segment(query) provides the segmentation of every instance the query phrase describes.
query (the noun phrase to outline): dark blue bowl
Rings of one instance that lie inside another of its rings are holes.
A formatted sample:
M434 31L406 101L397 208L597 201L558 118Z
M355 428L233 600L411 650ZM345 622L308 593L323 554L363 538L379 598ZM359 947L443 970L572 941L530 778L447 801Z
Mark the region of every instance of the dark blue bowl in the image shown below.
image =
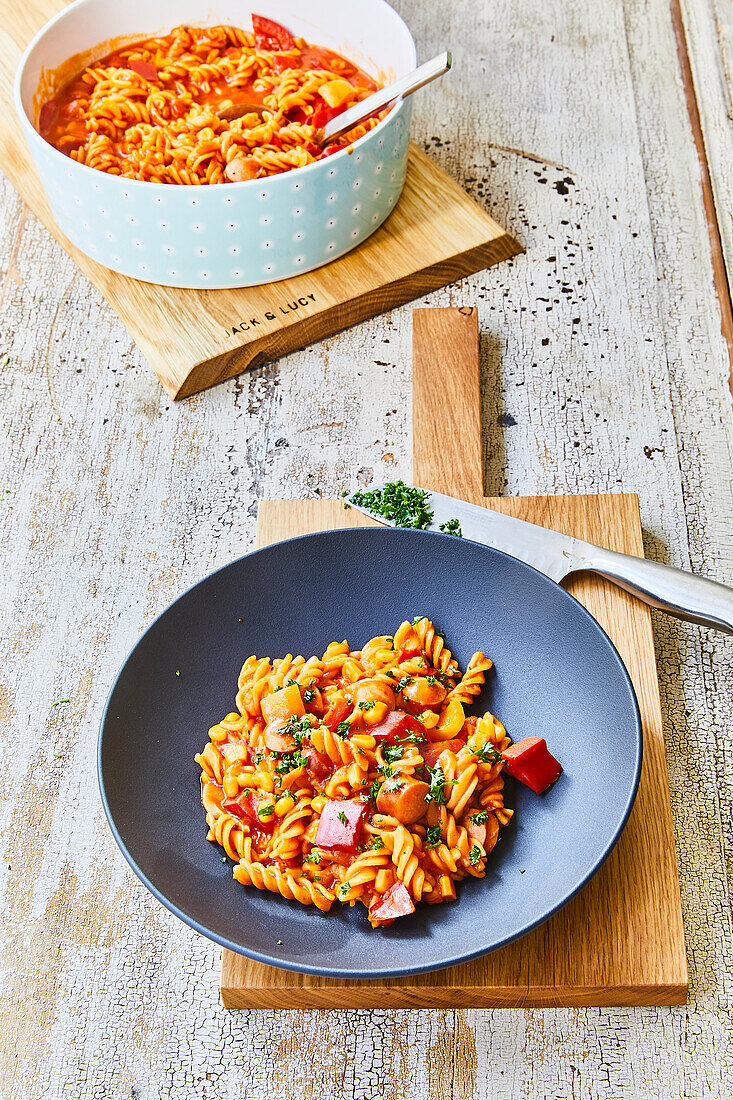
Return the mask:
M103 718L99 743L99 779L105 811L118 844L136 874L164 905L196 930L232 950L282 968L343 978L379 978L429 971L474 958L511 942L551 916L587 883L611 851L625 825L637 791L642 751L640 715L629 676L608 636L576 600L538 571L500 552L450 536L380 527L327 532L283 542L242 557L195 585L158 617L131 651L112 687ZM238 672L247 655L321 654L330 641L347 638L355 648L375 634L391 633L402 620L425 614L436 622L462 666L480 648L495 662L478 705L499 715L513 740L541 734L565 769L559 781L542 797L508 778L505 802L517 811L489 859L487 877L458 884L458 903L418 906L416 913L385 929L371 930L363 907L334 906L330 915L236 883L219 847L208 842L194 755L207 743L207 729L233 708Z

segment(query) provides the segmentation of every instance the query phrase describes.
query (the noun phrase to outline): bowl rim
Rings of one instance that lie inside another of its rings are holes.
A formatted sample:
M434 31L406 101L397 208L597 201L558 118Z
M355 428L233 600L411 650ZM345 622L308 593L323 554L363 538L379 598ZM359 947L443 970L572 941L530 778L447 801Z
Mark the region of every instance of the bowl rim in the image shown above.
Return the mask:
M627 824L638 794L644 755L643 725L637 693L625 664L615 644L598 621L576 597L539 570L520 559L488 545L478 543L486 552L514 562L520 567L541 578L541 582L561 591L598 633L618 667L631 701L635 727L636 759L628 798L615 829L591 869L546 913L489 947L456 954L439 962L417 963L409 966L385 969L357 969L344 972L337 967L310 965L304 962L296 964L268 953L244 946L209 928L191 916L156 887L128 849L115 822L106 792L103 759L105 729L115 691L133 653L161 618L199 585L254 556L268 552L275 546L310 542L320 538L346 534L390 531L398 537L418 535L447 540L453 545L453 536L433 531L421 531L379 526L375 528L351 527L320 531L280 540L267 546L255 548L202 576L166 605L147 626L129 649L115 676L105 702L100 722L97 744L97 778L100 797L107 822L122 855L139 880L162 905L195 931L224 948L267 965L297 973L305 973L331 978L361 980L377 980L435 972L485 956L523 938L559 912L590 883L613 852Z
M28 114L22 101L21 88L31 54L39 43L53 32L57 24L64 21L72 12L80 8L99 4L100 0L75 0L59 11L38 30L25 49L17 66L13 84L14 106L28 142L43 143L40 147L51 151L52 159L63 158L67 168L72 165L72 171L80 170L85 178L92 179L86 173L94 173L95 177L103 176L112 181L111 187L119 185L136 190L143 187L147 194L179 192L186 194L192 190L205 192L208 188L200 184L172 184L133 179L101 171L68 157L44 138L36 128ZM216 185L216 194L220 187L237 188L258 186L283 187L293 172L306 173L338 161L366 144L404 114L406 100L401 96L377 125L350 145L329 157L295 169L264 178ZM404 30L411 53L411 63L414 68L417 61L417 50L411 31L402 17L386 0L366 0L379 8L388 10Z

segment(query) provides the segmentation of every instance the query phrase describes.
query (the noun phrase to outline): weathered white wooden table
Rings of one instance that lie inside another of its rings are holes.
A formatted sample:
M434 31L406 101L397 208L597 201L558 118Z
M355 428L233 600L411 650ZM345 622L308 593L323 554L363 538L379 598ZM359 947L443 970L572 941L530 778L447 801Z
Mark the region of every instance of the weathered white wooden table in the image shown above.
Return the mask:
M457 1098L731 1097L731 1001L732 725L733 647L730 640L658 616L656 633L692 990L687 1007L639 1010L254 1012L226 1013L216 996L219 951L157 905L127 869L105 825L96 789L95 746L100 711L111 679L127 649L151 618L181 589L251 547L258 497L336 494L353 481L408 474L410 326L409 306L174 407L109 309L6 185L2 192L2 433L0 693L5 741L2 763L3 927L2 1093L3 1097L155 1098L314 1097ZM527 255L430 297L428 304L477 304L482 332L487 492L521 494L629 490L640 495L648 555L733 582L733 424L726 339L731 320L724 257L733 271L731 116L732 16L725 0L595 0L497 0L484 8L471 0L400 0L424 58L451 46L455 72L416 101L416 139L525 244ZM695 96L710 170L694 145Z

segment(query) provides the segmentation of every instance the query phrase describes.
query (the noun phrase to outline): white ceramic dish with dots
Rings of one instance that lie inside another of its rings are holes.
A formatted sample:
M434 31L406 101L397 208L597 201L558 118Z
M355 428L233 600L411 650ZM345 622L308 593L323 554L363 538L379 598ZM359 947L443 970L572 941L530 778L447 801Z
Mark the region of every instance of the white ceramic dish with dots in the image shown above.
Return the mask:
M312 165L263 180L208 186L170 185L127 180L78 164L48 144L35 129L42 101L52 95L48 74L77 54L94 51L94 57L103 56L112 38L145 38L183 24L249 26L250 6L213 1L210 6L191 0L78 0L45 25L26 50L15 78L15 103L29 147L58 225L73 244L106 267L138 279L170 286L210 289L252 286L283 279L321 266L355 248L385 220L398 201L405 180L411 113L411 99L401 100L379 124L351 147ZM253 0L254 10L279 22L310 42L336 50L382 81L395 79L416 67L415 44L403 20L382 0Z

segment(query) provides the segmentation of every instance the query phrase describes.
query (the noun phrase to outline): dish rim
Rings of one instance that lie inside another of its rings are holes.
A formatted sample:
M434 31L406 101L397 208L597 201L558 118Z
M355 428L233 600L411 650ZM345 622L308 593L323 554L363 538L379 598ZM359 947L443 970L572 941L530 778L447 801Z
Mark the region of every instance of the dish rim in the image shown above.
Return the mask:
M129 649L112 683L104 705L97 742L97 775L100 795L106 818L115 840L127 862L140 881L162 905L199 934L232 952L279 969L343 980L379 980L440 971L491 954L522 938L545 923L567 905L595 876L611 854L625 828L637 797L643 760L643 727L637 695L629 673L614 643L601 625L579 600L541 571L510 554L474 540L465 539L490 554L500 555L539 576L544 583L562 591L577 607L599 633L617 665L631 699L636 731L636 760L630 793L619 823L595 864L579 883L569 891L546 913L489 947L458 954L440 963L419 963L405 967L344 971L337 968L293 963L241 945L209 929L187 914L154 886L129 852L113 819L105 791L102 760L104 731L113 694L132 654L162 617L199 585L249 558L266 552L274 547L303 542L328 535L357 531L390 530L396 533L416 533L455 542L454 536L437 532L381 526L377 527L348 527L316 532L284 539L256 548L209 572L189 586L165 607L148 625Z
M118 182L120 186L146 189L144 193L153 194L162 192L168 195L173 191L186 194L191 190L206 193L213 188L217 194L220 187L239 188L255 185L272 187L285 185L274 181L289 180L293 172L304 173L324 165L339 161L344 154L350 156L371 138L404 113L405 100L402 96L398 98L383 119L373 128L354 142L328 157L289 171L258 179L213 185L189 184L173 184L128 178L101 171L68 157L43 137L29 116L22 101L21 87L31 53L42 39L54 30L55 26L77 8L99 4L101 0L74 0L71 4L63 8L42 26L29 42L18 63L13 82L13 95L14 105L27 141L38 140L48 149L76 169L102 176ZM415 41L407 24L400 14L385 0L367 0L371 4L388 9L404 28L411 51L413 69L416 65L417 55ZM206 26L195 22L192 26Z

